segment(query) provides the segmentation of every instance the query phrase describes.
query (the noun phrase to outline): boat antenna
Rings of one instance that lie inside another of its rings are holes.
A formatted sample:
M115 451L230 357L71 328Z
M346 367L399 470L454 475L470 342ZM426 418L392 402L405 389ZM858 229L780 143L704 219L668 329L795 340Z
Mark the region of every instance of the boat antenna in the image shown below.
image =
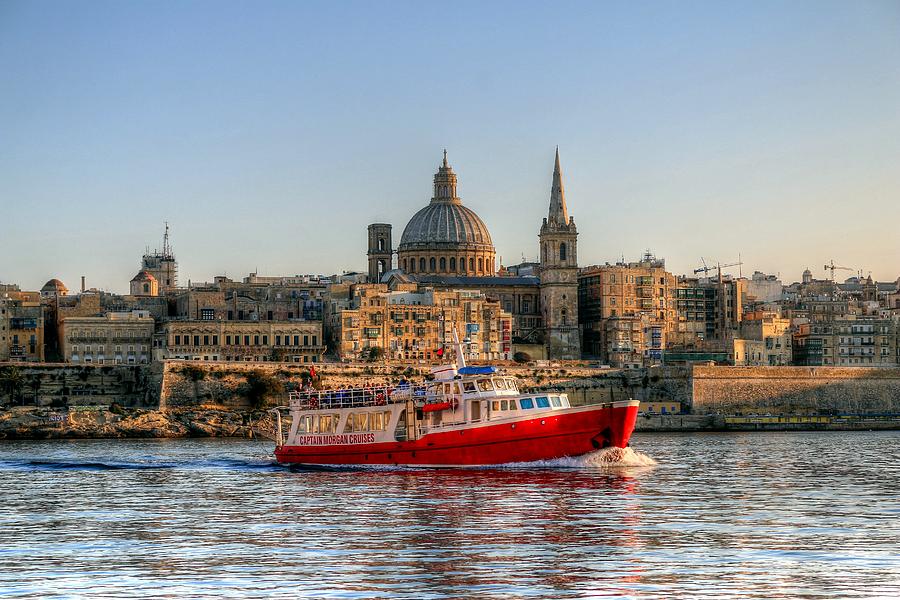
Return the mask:
M464 355L462 351L462 347L458 337L458 335L455 325L453 328L453 338L456 355L457 369L458 370L466 366Z

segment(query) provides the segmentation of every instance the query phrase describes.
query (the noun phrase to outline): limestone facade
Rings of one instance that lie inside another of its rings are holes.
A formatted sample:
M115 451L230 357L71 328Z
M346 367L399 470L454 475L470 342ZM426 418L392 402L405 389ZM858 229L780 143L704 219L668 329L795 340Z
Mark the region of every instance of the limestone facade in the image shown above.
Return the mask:
M152 357L152 347L155 322L152 316L145 311L133 311L129 312L110 312L100 316L67 316L60 324L61 352L66 363L109 365L116 364L148 364Z
M449 352L453 345L453 331L455 327L468 361L504 360L510 358L512 350L512 316L500 307L499 302L487 298L480 292L465 290L443 291L411 285L405 290L391 292L385 284L353 285L349 308L341 309L335 318L334 344L341 360L365 359L377 347L387 360L440 362L447 359L438 354L441 349Z
M173 359L210 361L297 362L315 363L319 361L324 351L321 321L252 321L196 320L171 320L162 326L163 342L157 352L157 360Z
M40 293L34 292L9 291L0 295L0 361L43 362L45 357L44 343L45 325Z
M677 285L676 277L665 269L665 262L647 253L641 261L593 266L582 269L579 275L579 306L585 353L598 357L602 361L614 366L634 368L645 365L658 364L669 339L677 329L678 315L675 302Z

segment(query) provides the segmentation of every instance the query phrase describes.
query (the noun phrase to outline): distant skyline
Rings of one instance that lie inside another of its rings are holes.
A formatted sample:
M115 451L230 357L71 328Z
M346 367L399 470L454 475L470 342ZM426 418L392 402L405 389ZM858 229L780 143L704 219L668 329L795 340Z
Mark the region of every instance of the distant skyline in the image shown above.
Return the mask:
M554 151L559 144L569 210L579 227L579 265L636 260L649 248L676 274L686 274L706 262L743 260L745 277L758 270L796 282L807 266L820 279L829 260L888 282L900 276L900 6L896 1L719 3L467 2L448 4L329 2L42 3L8 0L0 4L0 222L3 226L0 280L35 289L54 276L76 291L84 274L89 286L125 293L146 248L161 247L164 221L169 222L181 282L211 280L214 276L285 275L366 270L366 225L376 221L393 223L395 248L408 219L431 198L431 178L447 148L462 200L485 220L504 265L537 258L537 232L548 208Z

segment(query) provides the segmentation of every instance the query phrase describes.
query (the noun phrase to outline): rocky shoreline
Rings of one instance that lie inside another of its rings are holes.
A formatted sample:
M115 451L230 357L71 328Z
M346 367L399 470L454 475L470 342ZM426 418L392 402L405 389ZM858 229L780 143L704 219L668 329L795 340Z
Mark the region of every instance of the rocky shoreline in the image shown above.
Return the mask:
M43 408L23 407L8 409L0 412L0 440L51 439L155 438L212 437L257 437L270 426L265 413L214 408L192 408L161 410L123 409L107 409L62 411Z

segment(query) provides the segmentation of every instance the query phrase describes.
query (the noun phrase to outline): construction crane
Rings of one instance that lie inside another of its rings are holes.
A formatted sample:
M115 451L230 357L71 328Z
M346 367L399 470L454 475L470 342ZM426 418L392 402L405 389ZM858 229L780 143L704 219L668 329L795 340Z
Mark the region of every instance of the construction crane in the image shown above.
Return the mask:
M832 259L829 264L824 265L823 269L832 271L830 277L831 281L835 281L835 270L844 270L853 272L856 269L840 266L835 265L833 259Z
M743 264L743 262L739 260L738 262L726 264L722 264L717 262L715 266L708 266L704 258L701 257L702 266L694 270L694 274L704 273L704 277L709 277L709 271L717 271L718 278L721 279L722 269L728 267L739 266Z

